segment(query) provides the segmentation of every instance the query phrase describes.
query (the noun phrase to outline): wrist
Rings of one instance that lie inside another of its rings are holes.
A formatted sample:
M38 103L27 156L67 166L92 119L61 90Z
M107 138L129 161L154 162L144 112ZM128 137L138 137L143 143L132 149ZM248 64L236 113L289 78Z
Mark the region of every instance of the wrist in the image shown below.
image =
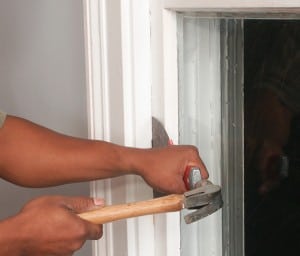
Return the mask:
M115 172L117 172L113 175L116 176L131 174L135 174L140 175L141 169L142 164L141 164L143 157L145 149L141 149L130 147L118 145L114 145L113 148L113 156L114 154L113 160L110 165L111 167L111 171Z
M130 153L125 157L126 162L127 161L126 165L128 166L129 173L127 174L134 174L139 175L143 177L146 175L147 166L149 166L154 163L153 162L152 154L153 150L151 149L146 149L130 148L128 152Z

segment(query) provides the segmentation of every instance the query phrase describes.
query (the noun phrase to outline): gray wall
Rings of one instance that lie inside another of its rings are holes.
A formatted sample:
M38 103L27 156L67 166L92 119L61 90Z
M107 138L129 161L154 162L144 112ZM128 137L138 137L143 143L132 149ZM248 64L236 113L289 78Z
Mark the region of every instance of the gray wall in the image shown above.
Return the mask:
M86 93L85 89L83 13L81 0L0 0L0 109L14 115L21 116L37 123L66 134L81 137L87 137ZM0 219L14 214L30 199L40 195L53 194L76 195L89 195L89 183L76 184L44 189L29 189L21 188L0 180ZM91 246L89 242L77 255L91 255Z

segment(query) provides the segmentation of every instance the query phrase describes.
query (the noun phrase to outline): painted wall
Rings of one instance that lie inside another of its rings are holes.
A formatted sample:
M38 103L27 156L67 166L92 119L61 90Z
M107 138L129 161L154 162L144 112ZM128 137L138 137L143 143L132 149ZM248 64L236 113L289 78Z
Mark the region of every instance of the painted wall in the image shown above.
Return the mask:
M0 0L0 109L12 114L24 117L47 127L69 135L87 137L87 124L85 78L84 41L82 0L76 0L8 0ZM44 189L31 189L21 188L0 180L0 220L15 213L29 200L40 195L51 194L76 195L89 195L89 183L76 184ZM91 242L75 255L91 255Z

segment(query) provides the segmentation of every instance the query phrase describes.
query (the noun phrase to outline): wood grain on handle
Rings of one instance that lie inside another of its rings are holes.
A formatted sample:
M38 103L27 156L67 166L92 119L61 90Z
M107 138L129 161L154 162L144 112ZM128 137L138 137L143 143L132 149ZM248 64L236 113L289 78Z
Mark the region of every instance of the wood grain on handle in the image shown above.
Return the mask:
M152 214L168 212L177 211L181 210L183 207L183 195L177 195L173 194L175 195L170 195L154 199L149 200L117 205L106 206L97 210L86 212L77 215L84 219L97 224L102 224L122 219Z

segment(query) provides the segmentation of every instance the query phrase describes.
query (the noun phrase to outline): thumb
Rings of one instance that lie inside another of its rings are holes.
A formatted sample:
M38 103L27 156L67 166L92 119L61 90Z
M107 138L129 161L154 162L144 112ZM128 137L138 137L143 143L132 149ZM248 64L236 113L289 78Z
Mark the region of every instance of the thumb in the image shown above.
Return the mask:
M70 197L67 203L69 208L73 210L77 214L97 209L103 207L105 203L104 199L99 198L83 197Z

